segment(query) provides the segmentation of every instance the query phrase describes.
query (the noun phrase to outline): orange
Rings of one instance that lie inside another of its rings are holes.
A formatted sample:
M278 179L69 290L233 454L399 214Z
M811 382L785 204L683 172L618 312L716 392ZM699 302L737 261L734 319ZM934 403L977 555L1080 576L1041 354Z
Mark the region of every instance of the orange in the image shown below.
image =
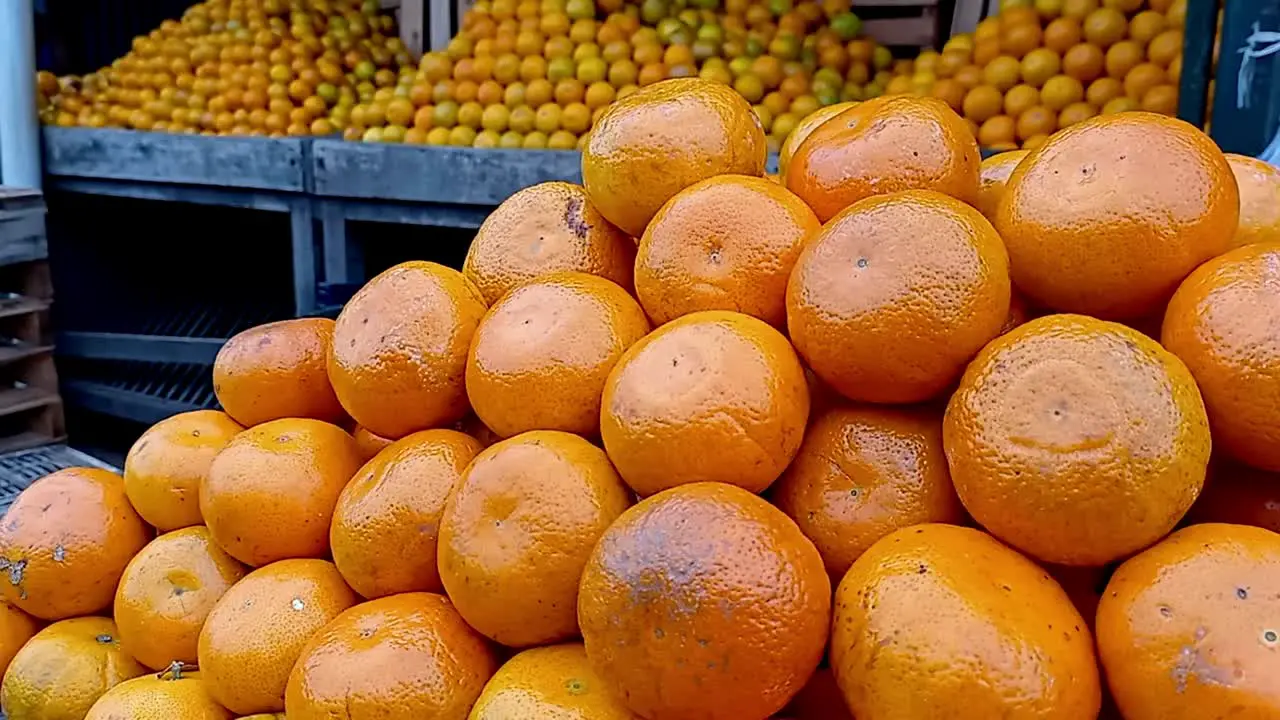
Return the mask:
M1021 76L1024 82L1035 88L1043 86L1048 80L1056 75L1061 70L1061 59L1058 53L1046 48L1038 48L1030 51L1023 57L1021 65Z
M1159 66L1149 62L1143 62L1132 68L1124 78L1125 93L1129 98L1140 101L1149 90L1167 82L1165 71Z
M129 504L120 475L98 468L67 468L42 477L21 493L0 520L0 568L5 572L0 588L4 601L36 617L49 621L94 613L110 606L116 585L129 561L149 541L151 532Z
M644 500L623 514L601 537L583 574L578 608L587 655L595 672L640 717L703 718L710 720L763 720L780 710L804 686L823 654L830 621L830 585L820 555L791 520L764 500L740 488L721 483L695 483L677 487Z
M1008 314L1010 291L1006 254L999 237L979 211L957 200L932 191L911 191L874 197L855 204L832 220L806 247L793 272L787 295L787 316L791 339L808 366L837 392L853 400L883 403L908 403L931 399L949 388L975 353L998 333Z
M143 674L147 671L120 648L114 623L106 617L80 617L53 623L34 635L12 659L0 685L0 702L7 716L15 719L68 720L84 718L94 704L106 691L122 682Z
M845 208L866 197L910 189L936 190L968 203L976 199L980 158L975 138L959 116L945 103L937 99L899 96L872 99L846 111L816 129L793 156L785 181L786 187L810 205L824 223Z
M1141 45L1131 40L1125 40L1112 45L1105 53L1105 67L1108 76L1123 80L1132 69L1144 61L1144 51Z
M1015 139L1016 131L1016 125L1014 119L1007 115L996 115L985 121L979 129L977 137L981 146L989 148L1007 144L1012 144Z
M394 440L376 435L362 426L357 425L352 434L362 458L366 462L374 457L379 452L394 442Z
M1008 180L1016 167L1029 153L1026 149L996 154L983 160L980 169L980 192L975 206L990 220L995 219L995 212Z
M1219 149L1208 137L1186 122L1147 113L1125 113L1095 117L1062 130L1021 163L1009 180L994 223L1008 249L1013 282L1039 305L1058 310L1089 314L1104 318L1137 318L1157 310L1192 268L1224 251L1237 225L1239 198L1230 167ZM1151 167L1179 167L1178 173L1150 173Z
M966 95L962 108L965 117L979 123L983 122L999 114L1004 102L1004 98L1001 91L989 85L979 85L969 91Z
M951 482L942 445L942 426L940 414L925 410L870 407L835 407L812 419L799 454L770 492L774 505L790 516L816 545L832 578L841 578L857 558L875 542L898 528L930 522L962 523L966 517Z
M1145 46L1165 29L1167 24L1164 14L1153 9L1148 9L1138 13L1129 20L1129 38Z
M329 533L334 563L349 585L366 599L414 591L439 591L441 587L436 560L438 528L445 501L464 469L482 448L480 441L455 430L423 430L396 442L362 467L344 488L336 504Z
M469 248L462 272L480 290L486 304L492 304L515 287L554 271L578 271L601 276L630 290L636 243L607 221L592 205L583 186L555 181L542 183L523 189L507 199L485 220Z
M1038 105L1028 109L1019 116L1017 123L1017 137L1025 142L1033 137L1047 135L1056 129L1058 116L1056 112L1042 105Z
M498 443L477 454L451 495L440 523L439 568L444 587L467 623L491 639L511 647L527 647L561 641L576 636L578 585L587 558L600 535L632 503L630 494L603 451L576 435L555 431L532 431Z
M1063 0L1062 16L1083 21L1090 13L1098 8L1100 4L1100 0Z
M466 369L466 386L472 407L484 425L505 438L530 430L560 430L594 438L599 432L601 397L607 377L626 349L649 333L649 323L640 305L624 289L605 279L579 272L563 272L545 275L513 290L496 302L481 321L470 347Z
M230 587L246 574L247 570L215 544L206 527L194 526L162 535L143 548L127 566L116 591L113 616L118 626L121 647L142 664L154 670L164 669L174 662L195 663L197 658L197 641L200 630L213 606Z
M329 380L325 365L333 340L334 322L327 318L300 318L270 323L248 329L231 338L219 351L213 366L214 390L219 402L231 418L246 427L281 418L304 417L338 423L345 416Z
M1060 17L1053 20L1043 29L1043 46L1061 55L1080 42L1082 38L1082 30L1081 23L1074 18Z
M1251 157L1234 154L1225 154L1236 180L1240 197L1240 219L1231 246L1236 247L1262 242L1280 241L1280 170L1269 163Z
M1084 88L1080 80L1067 75L1056 75L1048 80L1041 90L1041 103L1047 108L1056 113L1073 103L1082 101L1084 97Z
M971 363L947 407L943 437L953 482L968 512L997 538L1044 561L1070 565L1102 565L1148 546L1170 531L1191 505L1203 485L1210 444L1207 419L1195 382L1184 364L1152 340L1129 327L1076 315L1051 315L1028 322L992 341Z
M627 709L620 699L608 690L590 665L584 647L580 642L524 650L512 657L491 678L471 711L469 720L507 720L511 718L575 717L596 720L635 720L636 716Z
M1077 124L1097 115L1097 108L1089 103L1076 101L1072 103L1063 109L1059 114L1057 123L1059 127L1067 127Z
M821 227L817 217L801 199L770 179L730 175L705 180L679 192L658 211L642 236L636 259L636 294L647 315L658 325L699 310L733 310L752 315L780 328L785 324L785 291L791 269L806 241Z
M362 458L353 438L337 426L311 419L285 419L262 424L240 434L215 458L200 492L200 507L213 538L231 557L256 568L285 558L326 556L329 550L328 533L334 506L342 489L361 466Z
M1019 82L1021 75L1022 67L1018 59L1007 55L1003 55L992 60L984 69L983 76L985 82L1003 92L1008 90Z
M13 658L17 653L36 633L41 627L41 623L29 615L6 602L0 601L0 677L2 677Z
M1280 479L1277 475L1216 456L1210 464L1204 490L1188 514L1189 523L1228 523L1254 526L1280 533Z
M1087 42L1104 49L1123 39L1127 33L1127 22L1122 12L1110 7L1104 7L1095 10L1085 17L1082 24L1083 34Z
M1101 693L1090 631L1064 591L1036 565L978 530L939 523L901 529L877 542L853 564L836 591L830 659L834 674L853 715L858 718L1017 717L1069 720L1098 717Z
M223 706L240 715L284 711L285 689L290 672L310 637L359 600L330 562L314 559L291 559L278 562L251 572L224 594L207 618L199 636L198 654L201 676L211 696Z
M185 720L232 720L234 716L210 697L198 672L177 671L162 672L159 676L148 675L125 681L115 686L102 695L85 717L85 720L171 720L176 717Z
M431 593L406 593L369 601L343 612L308 642L290 676L285 698L290 720L326 720L333 718L403 720L426 718L465 718L498 664L485 640L467 625L444 596Z
M1175 116L1177 112L1178 96L1178 88L1171 84L1161 84L1148 89L1142 96L1140 104L1141 109L1148 112L1152 112L1168 116Z
M1030 52L1041 47L1042 37L1042 31L1038 23L1019 23L1011 25L1002 29L1000 37L1000 45L1003 53L1018 59L1022 58Z
M1161 335L1161 343L1188 365L1203 395L1213 429L1215 447L1245 463L1271 472L1280 471L1280 349L1273 323L1280 306L1280 241L1243 246L1201 265L1184 281L1168 304Z
M1063 73L1083 83L1090 83L1102 76L1105 68L1105 56L1102 50L1096 46L1088 43L1081 43L1070 48L1063 56L1062 69Z
M467 348L487 306L479 289L460 272L432 262L409 261L388 269L368 282L346 305L336 321L334 350L329 359L329 374L340 399L356 421L374 433L391 438L402 437L416 430L445 426L461 418L467 410L464 377Z
M1146 54L1149 60L1160 67L1169 67L1173 60L1181 56L1183 45L1183 35L1181 30L1169 29L1160 33L1151 40L1146 49Z
M215 456L244 428L224 413L211 410L199 410L175 415L157 423L143 433L130 449L124 465L124 489L131 504L142 518L162 532L202 523L198 498L199 489Z
M1280 666L1274 661L1280 637L1275 618L1280 617L1280 535L1260 528L1222 524L1203 524L1185 528L1120 566L1111 579L1099 605L1097 621L1098 649L1112 692L1124 717L1130 720L1187 720L1210 717L1266 718L1280 714Z
M773 483L794 457L800 445L809 411L809 396L802 365L790 343L778 330L751 316L726 311L704 311L686 315L664 325L629 348L607 379L602 401L601 434L605 450L627 484L643 497L681 484L706 481L731 483L759 493Z
M706 178L722 174L763 175L767 151L764 130L747 101L730 87L697 78L680 78L649 85L609 106L596 124L583 151L582 175L588 196L603 216L633 237L638 237L661 206L680 190Z
M783 143L778 156L778 173L779 177L785 177L791 158L800 146L816 128L848 109L856 106L858 102L842 102L826 106L802 119L791 132Z

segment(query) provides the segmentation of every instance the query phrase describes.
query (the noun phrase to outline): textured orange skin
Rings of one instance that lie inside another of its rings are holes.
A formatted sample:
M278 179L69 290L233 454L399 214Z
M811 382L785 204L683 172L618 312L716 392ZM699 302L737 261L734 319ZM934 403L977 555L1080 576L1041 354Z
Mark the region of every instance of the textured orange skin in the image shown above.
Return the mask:
M87 715L84 720L232 720L233 715L210 697L198 672L184 672L179 679L149 675L138 677L115 686L100 698Z
M806 242L821 228L818 219L803 201L776 183L759 177L729 175L704 180L679 192L658 211L641 238L636 263L636 295L649 317L659 325L689 313L704 310L731 310L751 315L780 328L785 326L785 295L788 276Z
M577 271L605 278L627 290L631 289L636 246L633 239L606 220L590 202L582 185L554 181L541 183L521 190L502 202L484 221L470 245L462 269L463 273L480 291L486 303L491 305L515 287L552 272Z
M940 99L905 96L886 96L869 100L843 112L816 128L792 155L784 185L807 203L824 223L849 206L870 196L916 189L937 191L972 205L978 199L980 156L976 139L962 118Z
M327 318L300 318L270 323L245 330L228 340L216 357L213 369L214 389L220 403L231 417L246 427L281 418L301 417L339 423L345 414L330 384L326 366L334 335L334 321Z
M94 613L109 607L119 580L129 560L152 538L152 533L128 502L120 475L97 468L67 468L41 478L20 494L0 521L0 591L7 602L40 619L55 620Z
M173 662L196 663L198 637L205 620L215 604L230 587L247 573L247 569L216 545L205 526L194 526L162 535L143 548L127 566L116 591L113 616L118 625L121 647L142 664L154 670L164 670Z
M943 451L941 414L933 410L868 407L836 407L812 419L798 455L769 493L774 504L794 520L820 551L829 573L838 581L857 557L880 538L901 527L931 522L963 523L966 515L954 490Z
M912 191L872 197L854 204L826 225L804 250L793 271L787 290L787 318L792 342L813 371L839 393L853 400L884 403L911 403L931 399L950 387L980 348L997 335L1008 318L1011 292L1007 257L999 237L983 215L959 201L932 191Z
M147 669L137 663L120 648L114 623L108 618L89 616L56 622L37 633L14 657L0 685L0 704L7 715L15 720L83 720L93 704L111 687L145 673Z
M532 431L498 443L482 451L467 469L448 501L441 523L438 556L440 576L446 591L468 623L489 638L509 647L525 647L561 641L578 634L577 601L580 577L588 556L601 534L632 502L631 495L603 451L578 436L556 431Z
M720 483L697 483L681 486L648 498L627 511L607 530L593 552L583 575L578 609L586 649L593 668L631 710L642 717L669 720L763 720L784 707L812 675L823 653L829 628L831 587L819 553L789 518L762 499L738 487Z
M1098 608L1098 652L1117 703L1127 720L1205 720L1210 719L1269 720L1280 715L1280 580L1280 535L1263 529L1239 525L1205 524L1183 528L1152 548L1124 563L1113 576Z
M349 609L320 631L307 644L290 675L286 696L289 720L328 720L339 717L351 720L465 720L470 709L499 664L484 639L467 626L445 596L431 593L408 593L373 600Z
M199 507L199 488L206 476L215 456L244 428L221 411L199 410L172 416L157 423L143 433L130 449L124 465L124 489L133 507L144 520L163 532L203 523Z
M361 456L354 439L339 427L311 419L285 419L259 425L238 435L215 460L200 491L200 508L213 538L231 557L256 568L285 558L324 557L329 553L329 528L335 504L342 489L361 466Z
M1228 523L1254 526L1280 533L1280 474L1260 470L1216 456L1211 463L1203 492L1187 516L1189 523Z
M352 434L362 457L366 463L382 450L391 445L395 440L377 435L362 426L357 425Z
M848 709L843 696L830 669L819 668L788 706L776 717L780 720L854 720Z
M1031 321L991 342L973 361L951 399L944 418L944 441L953 482L968 512L994 536L1044 561L1070 565L1101 565L1144 548L1168 533L1191 506L1203 485L1210 449L1210 435L1203 404L1187 367L1153 341L1126 326L1076 315L1051 315Z
M392 444L358 471L339 496L330 528L330 541L334 562L349 585L366 599L417 591L439 592L442 588L436 562L439 523L448 495L456 485L464 469L483 447L478 440L454 430L429 430L415 433Z
M210 693L220 704L239 714L282 712L285 708L285 690L290 672L309 638L359 600L330 562L313 559L291 559L278 562L252 572L230 589L214 607L200 633L198 645L198 662L202 677Z
M1230 246L1234 248L1256 243L1280 241L1280 169L1259 159L1235 154L1225 154L1237 182L1240 199L1240 209L1239 224Z
M1013 150L994 155L982 161L980 168L980 184L975 206L989 220L994 223L996 219L996 211L1009 179L1017 165L1029 154L1031 150Z
M41 627L41 623L31 616L6 602L0 601L0 677L2 677L13 658L21 648Z
M941 523L901 529L879 541L856 561L836 591L831 650L832 669L854 716L860 720L919 718L1075 720L1097 717L1100 705L1100 682L1090 632L1064 591L1041 568L980 531Z
M411 261L390 268L368 282L344 307L335 326L334 348L329 360L329 375L340 400L352 417L375 434L397 439L415 431L446 426L462 418L468 409L464 381L467 348L486 308L479 290L458 271L431 262Z
M492 306L475 333L467 358L466 390L473 409L484 425L503 438L531 430L561 430L593 438L599 431L601 397L607 377L626 349L650 332L649 322L639 304L623 288L603 278L577 272L549 274L513 290Z
M611 104L594 125L582 154L582 174L587 194L601 214L632 237L640 237L654 214L677 192L706 178L727 174L763 176L768 148L763 127L745 99L727 86L696 78L681 78L656 83Z
M803 368L793 348L779 332L762 321L743 314L721 311L707 311L686 315L661 327L631 347L609 376L602 400L601 435L608 456L628 485L643 497L681 484L697 482L727 482L759 493L775 481L799 450L809 412L809 394Z
M245 716L242 716L236 720L287 720L285 713L262 713Z
M607 689L591 667L583 646L580 642L529 649L521 652L507 661L490 680L471 711L468 720L512 720L516 718L562 718L566 720L637 720L616 695Z
M1008 249L1013 282L1037 304L1058 311L1086 314L1106 319L1136 318L1157 310L1196 266L1226 250L1239 222L1239 195L1231 170L1220 150L1208 137L1186 122L1149 113L1127 112L1095 117L1061 131L1025 159L1009 179L997 212L996 226Z
M1167 308L1161 335L1162 344L1187 364L1203 395L1217 447L1236 459L1267 471L1280 472L1280 325L1280 241L1244 246L1198 267L1179 288Z
M787 175L787 169L793 156L804 140L808 138L816 128L845 111L858 105L858 101L851 101L825 106L801 119L783 143L778 154L778 174L768 176L771 181L781 184Z

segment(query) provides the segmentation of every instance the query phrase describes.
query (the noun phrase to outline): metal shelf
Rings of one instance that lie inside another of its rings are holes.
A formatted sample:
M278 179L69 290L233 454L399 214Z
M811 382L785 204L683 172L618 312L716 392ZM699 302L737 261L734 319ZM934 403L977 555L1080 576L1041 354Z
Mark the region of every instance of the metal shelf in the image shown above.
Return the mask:
M61 368L63 375L62 391L67 403L92 411L145 424L152 424L177 413L201 409L215 409L219 406L213 392L211 372L208 365L119 361L69 362Z

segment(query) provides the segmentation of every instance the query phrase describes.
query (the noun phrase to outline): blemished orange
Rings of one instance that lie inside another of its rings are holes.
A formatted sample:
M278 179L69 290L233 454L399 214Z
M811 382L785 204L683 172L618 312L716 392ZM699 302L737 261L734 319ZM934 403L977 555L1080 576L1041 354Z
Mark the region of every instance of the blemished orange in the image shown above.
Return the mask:
M723 483L694 483L674 488L639 502L609 527L593 551L582 578L578 612L587 653L594 670L633 712L643 717L700 718L707 720L765 720L786 705L813 673L824 652L830 620L831 585L817 549L785 514L746 490Z
M1203 492L1186 516L1189 523L1225 523L1255 526L1280 533L1280 474L1264 471L1221 457L1215 457L1211 463Z
M1009 178L1017 166L1030 152L1029 150L1016 150L996 154L982 161L980 168L980 188L975 206L990 221L994 222L996 210Z
M199 505L199 487L206 477L214 457L244 428L222 412L211 410L199 410L171 416L157 423L144 432L129 450L124 467L124 488L131 504L142 518L162 533L202 523Z
M801 145L817 127L846 110L856 106L859 102L853 101L827 105L803 118L786 137L779 151L778 158L778 177L785 178L791 158Z
M285 558L324 557L329 553L329 527L337 497L362 464L362 456L353 438L338 426L312 419L284 419L258 425L238 435L215 459L200 490L200 509L213 538L230 556L256 568Z
M1233 248L1260 242L1280 241L1280 168L1256 158L1230 153L1225 156L1237 181L1240 199L1240 214L1238 227L1231 244Z
M955 488L969 513L997 538L1043 561L1069 565L1101 565L1143 549L1168 533L1189 509L1203 485L1210 448L1208 420L1194 380L1184 364L1150 338L1126 326L1077 315L1050 315L1033 320L993 340L971 363L949 403L944 417L944 444Z
M1237 248L1200 266L1184 281L1167 306L1160 341L1189 367L1203 395L1213 428L1214 447L1245 463L1273 472L1280 471L1280 347L1274 322L1280 314L1280 242L1264 242Z
M511 657L490 679L471 711L469 720L508 720L514 718L589 718L593 720L637 720L616 695L606 688L589 663L584 647L580 642L527 649Z
M335 326L333 351L329 360L329 376L344 407L359 424L382 437L399 438L418 430L444 427L461 418L468 411L464 378L467 349L487 306L479 289L459 271L431 262L409 261L388 269L368 282L344 307Z
M315 559L291 559L277 562L249 573L225 593L210 613L199 635L198 662L202 678L210 694L223 706L238 714L283 712L285 708L285 690L290 672L310 637L359 600L331 562Z
M492 305L511 289L546 274L559 271L577 271L600 276L631 290L636 243L622 231L607 221L592 204L583 186L553 180L524 188L503 201L485 220L472 241L463 264L463 273L480 291L486 303Z
M3 676L14 656L36 633L41 627L41 623L31 616L7 602L0 601L0 678Z
M963 523L967 517L952 485L943 448L941 414L933 410L864 406L832 408L812 419L798 455L769 493L774 504L793 519L818 549L831 576L841 578L857 558L879 539L904 526L934 522Z
M813 131L793 156L784 180L786 187L806 202L824 223L852 204L867 197L911 189L936 190L965 202L975 202L978 193L980 156L976 140L960 116L938 99L906 96L886 96L867 101L836 116Z
M177 676L172 672L143 676L124 681L109 690L93 705L84 720L198 720L232 720L232 713L217 703L208 693L198 672L179 671Z
M197 641L200 630L214 605L230 587L247 573L247 569L215 544L209 531L203 526L193 526L161 535L141 550L127 566L117 589L113 606L113 616L118 626L121 647L142 664L154 670L161 670L176 662L194 664L197 659Z
M221 405L235 421L246 427L286 417L305 417L338 423L345 415L326 373L326 362L333 340L334 322L327 318L300 318L270 323L245 330L229 339L216 356L213 368L214 391Z
M464 720L498 664L491 648L459 615L446 597L432 593L405 593L369 601L346 610L307 642L289 678L285 699L290 720L327 720L338 716L356 720L417 720L421 718Z
M16 498L0 522L0 567L4 573L0 588L4 601L42 620L54 620L91 614L110 607L117 583L130 559L150 540L152 532L128 503L121 476L99 468L78 467L59 470L36 481Z
M655 326L700 310L730 310L752 315L778 328L785 325L785 296L788 277L803 246L822 227L816 215L801 199L777 183L768 179L728 174L702 181L678 193L657 212L641 239L635 265L636 296Z
M352 432L353 439L355 440L361 456L365 462L371 459L395 441L394 439L382 437L361 426L357 425Z
M858 718L1015 717L1072 720L1097 717L1102 697L1090 630L1065 593L1040 567L978 530L940 523L903 528L875 543L849 570L836 591L830 658L834 674L853 715Z
M484 425L503 438L532 430L559 430L594 438L599 432L601 398L607 377L627 348L649 333L650 326L643 309L622 287L603 278L579 272L558 272L538 278L507 293L490 308L478 327L468 352L465 378L468 398L475 413Z
M438 592L441 588L436 558L439 522L447 498L465 468L482 448L480 441L455 430L426 430L397 441L366 463L343 489L335 507L329 533L333 561L349 585L359 594L370 599L393 594L419 591Z
M1097 625L1098 652L1119 709L1128 720L1189 720L1213 717L1267 718L1280 715L1280 665L1275 660L1280 641L1280 535L1260 528L1225 524L1202 524L1184 528L1143 553L1125 562L1113 575L1098 608Z
M1082 313L1106 319L1129 319L1155 312L1197 265L1224 252L1237 227L1239 196L1231 168L1213 141L1185 121L1142 112L1097 116L1061 131L1021 162L1009 180L997 213L995 225L1008 250L1013 283L1037 304L1057 311ZM1178 168L1178 172L1150 173L1150 167Z
M787 317L791 339L808 367L843 396L854 400L883 403L909 403L931 399L950 387L979 349L998 334L1008 314L1011 290L1006 253L1000 238L979 211L951 197L932 191L917 190L867 198L837 216L807 245L792 274L787 293Z
M579 580L591 550L604 531L632 503L631 495L603 451L577 435L556 431L533 431L499 442L477 455L451 494L441 519L438 551L439 573L446 591L467 623L489 638L509 647L529 647L573 638L578 633L577 604Z
M778 330L756 318L735 312L707 311L689 314L662 326L628 349L607 379L602 402L601 435L605 450L627 484L643 497L687 482L726 482L758 493L773 483L791 461L801 444L810 404L804 369L791 344Z
M682 189L707 178L723 174L764 175L767 150L765 132L749 103L729 86L697 78L680 78L654 83L609 105L594 126L582 153L582 176L588 195L601 214L632 237L639 237L660 207Z
M53 623L36 634L14 656L0 686L0 704L7 715L15 720L28 719L70 720L84 717L96 701L113 686L147 672L146 668L136 662L119 647L115 624L107 617L79 617Z

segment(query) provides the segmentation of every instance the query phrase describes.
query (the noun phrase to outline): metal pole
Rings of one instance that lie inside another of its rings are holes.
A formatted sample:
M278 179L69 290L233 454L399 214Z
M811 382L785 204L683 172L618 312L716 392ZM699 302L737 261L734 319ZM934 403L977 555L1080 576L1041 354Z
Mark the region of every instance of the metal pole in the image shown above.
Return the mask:
M7 185L40 189L41 183L39 132L36 109L36 77L33 8L32 0L0 0L0 181Z

